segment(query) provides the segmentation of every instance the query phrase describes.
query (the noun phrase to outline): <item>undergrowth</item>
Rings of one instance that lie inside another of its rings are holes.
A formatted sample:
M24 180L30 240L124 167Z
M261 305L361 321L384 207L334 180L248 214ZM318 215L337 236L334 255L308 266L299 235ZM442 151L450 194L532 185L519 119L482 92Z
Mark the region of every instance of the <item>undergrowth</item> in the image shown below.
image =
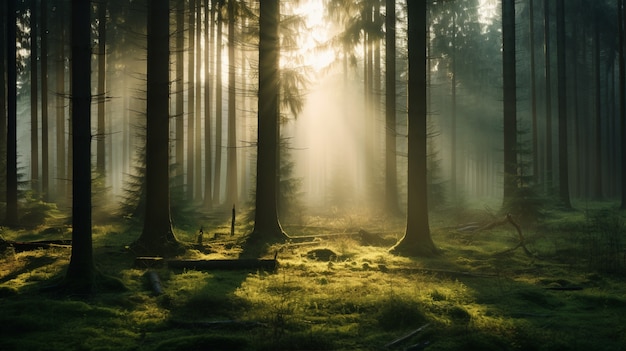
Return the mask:
M113 224L94 228L95 265L102 271L123 280L127 292L100 294L87 298L51 296L40 292L38 288L63 275L69 260L69 248L59 248L22 252L6 249L0 256L0 349L44 350L378 350L415 330L421 331L385 349L465 350L621 350L626 343L626 302L623 266L618 263L624 248L623 222L618 212L581 212L553 214L539 224L521 224L532 256L519 249L500 255L515 246L519 240L513 226L504 225L489 230L467 233L456 230L457 224L435 217L431 235L444 254L435 258L421 259L392 256L386 246L362 246L352 234L361 225L393 242L402 234L402 222L360 214L335 213L306 219L307 226L288 226L291 235L341 233L346 235L305 244L278 244L269 248L268 257L276 253L280 264L277 272L173 270L162 267L153 268L161 278L164 294L154 294L146 277L146 269L133 267L134 256L124 248L138 234ZM240 223L235 238L206 238L206 250L190 250L185 257L196 259L235 257L240 251L237 242L246 224ZM33 239L45 231L50 239L67 239L69 231L48 233L42 227L36 230L2 231L5 240ZM308 253L322 249L332 251L335 255L325 260ZM193 242L196 233L176 230L180 240ZM480 223L500 219L481 214ZM207 228L206 233L218 232L222 229ZM462 221L473 219L469 211Z

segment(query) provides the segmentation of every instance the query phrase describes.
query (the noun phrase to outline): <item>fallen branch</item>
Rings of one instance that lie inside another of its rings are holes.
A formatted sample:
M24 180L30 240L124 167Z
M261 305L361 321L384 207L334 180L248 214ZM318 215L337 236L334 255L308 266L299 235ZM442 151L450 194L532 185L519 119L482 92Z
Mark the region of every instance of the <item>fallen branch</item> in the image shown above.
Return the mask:
M39 249L58 248L71 248L72 240L46 240L42 241L22 242L9 241L5 240L0 240L0 248L5 249L11 247L16 251L14 252L34 251Z
M174 320L170 320L170 324L175 327L184 328L195 328L218 329L247 329L255 327L266 327L267 325L263 323L254 321L221 320L215 321L190 321Z
M429 326L431 324L425 324L419 328L401 337L396 339L389 343L384 346L385 348L389 348L394 346L412 337L420 332Z
M275 259L214 259L212 260L171 260L167 261L168 267L174 269L186 269L209 270L262 270L273 271L277 269L278 265L278 261Z

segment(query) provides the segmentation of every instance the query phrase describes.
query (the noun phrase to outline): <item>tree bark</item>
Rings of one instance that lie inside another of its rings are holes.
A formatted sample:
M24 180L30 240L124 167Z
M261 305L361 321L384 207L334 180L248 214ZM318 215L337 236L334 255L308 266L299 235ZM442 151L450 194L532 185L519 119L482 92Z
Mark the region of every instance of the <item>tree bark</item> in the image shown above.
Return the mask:
M385 179L386 207L388 213L398 215L400 212L398 201L397 170L396 110L396 23L395 0L386 0L386 10L385 25L386 29L385 58L385 65L386 69L385 76L385 105L386 117L385 144L386 148Z
M504 182L503 203L505 208L509 205L512 199L516 196L517 188L517 169L518 165L517 156L517 126L516 103L516 55L515 44L516 40L515 33L515 0L503 0L502 3L503 67L503 90L504 104L503 108L504 116Z
M202 0L196 0L196 32L195 36L196 40L196 48L195 52L196 56L195 65L195 88L196 92L195 97L195 125L194 129L195 133L195 150L194 154L195 158L194 162L195 168L194 183L195 181L193 198L198 202L201 203L203 194L202 189L202 184L203 180L202 175L202 155L201 151L202 147L202 132L203 128L201 126L202 91L202 78L201 74L202 64L202 52L201 48L202 32Z
M6 141L7 163L6 169L7 175L6 188L6 211L5 224L10 227L16 226L18 222L18 201L17 160L17 131L16 126L17 106L16 102L17 98L17 88L16 33L16 1L6 1L7 33L6 47L7 67L7 137Z
M216 25L217 27L215 52L216 62L215 70L216 76L215 90L216 89L215 103L216 107L215 118L216 122L215 133L215 159L213 191L213 198L214 204L219 204L221 195L222 152L222 126L223 122L222 111L223 98L222 65L222 51L223 19L222 12L223 0L217 0L217 18Z
M211 101L212 93L212 79L210 61L211 56L213 53L213 39L214 17L215 11L213 2L208 0L204 0L205 14L204 20L205 24L205 59L204 63L205 69L205 75L204 80L205 84L204 101L205 105L204 116L204 134L205 132L204 145L205 150L204 159L204 166L205 170L204 179L204 208L208 210L212 209L213 202L212 179L213 166L212 162L213 158L212 141L211 111L212 105Z
M49 202L49 196L49 137L48 133L49 129L48 110L48 36L49 32L48 27L48 19L47 0L41 0L41 86L41 119L42 129L41 134L42 154L41 158L42 168L41 180L42 186L42 197L44 201Z
M258 124L257 157L256 196L255 207L255 221L254 228L249 237L249 243L260 244L285 240L287 237L280 224L277 211L278 171L278 149L279 91L279 64L280 60L279 37L280 7L278 0L265 0L260 3L260 12L259 69Z
M184 111L184 50L185 28L184 30L185 20L184 12L185 6L185 0L176 0L176 51L175 69L176 73L175 86L175 138L176 140L175 147L176 172L178 184L181 188L184 184L185 162L184 161L185 150Z
M98 71L97 94L97 102L98 106L97 111L96 162L96 171L98 175L104 177L106 169L105 164L105 110L106 68L106 22L107 0L99 0L98 5Z
M621 146L621 208L622 210L626 209L626 94L626 79L625 44L625 30L626 8L624 5L624 0L618 0L618 15L619 37L619 102L620 124Z
M59 26L56 65L56 109L55 113L56 123L56 173L57 171L56 201L65 205L67 184L66 167L66 159L65 112L65 57L65 5L61 2L57 8L60 23Z
M187 111L187 175L187 200L194 200L195 193L194 188L194 174L195 166L194 149L195 145L194 134L195 116L194 118L195 108L195 78L194 73L195 67L194 63L195 53L195 4L196 0L189 0L188 27L188 45L187 49L188 53L188 74L187 78L188 82L187 101L188 106Z
M426 76L427 16L426 1L407 1L408 39L408 58L409 70L408 93L408 161L407 204L407 222L404 237L391 249L392 253L410 256L431 256L438 253L430 235L427 200L427 98Z
M76 291L82 293L90 293L94 287L95 270L93 258L92 235L91 186L91 41L90 37L91 29L90 3L82 0L73 0L71 17L72 33L72 100L72 144L74 152L72 192L72 244L71 257L66 276L66 284Z
M225 206L238 205L238 195L237 157L237 146L236 141L237 137L236 128L236 77L235 73L236 69L235 44L236 37L235 32L235 23L236 17L234 0L228 0L228 58L229 62L228 69L228 137L227 170L226 181L227 187L226 202Z
M31 145L31 187L37 194L40 190L39 177L39 140L38 105L39 101L38 88L39 83L38 66L37 60L39 55L38 48L38 23L39 19L38 10L38 0L32 0L31 5L30 52L30 70L31 74L30 81L30 107L31 123L30 127Z
M568 110L567 101L566 56L565 16L565 7L564 0L557 0L557 52L558 86L558 101L559 107L558 112L559 128L558 130L559 136L559 198L562 206L567 209L571 208L569 188L568 133L568 118L567 114Z
M145 179L146 195L146 209L142 234L133 245L135 252L146 255L170 256L177 253L180 246L173 232L170 211L169 160L169 69L169 7L168 0L150 0L148 4L147 104L146 163Z
M545 182L546 189L549 194L551 194L553 190L553 171L552 130L552 86L551 63L551 54L550 21L550 0L544 0L544 45L545 67L545 75L546 93L545 97L546 103L546 114L545 118L546 128L546 159Z
M535 28L534 24L535 20L534 9L535 9L534 0L529 0L529 14L530 20L529 24L530 28L529 32L530 42L530 65L531 103L532 135L532 157L533 183L537 184L539 181L539 161L538 138L537 98L536 83L536 70L535 47Z

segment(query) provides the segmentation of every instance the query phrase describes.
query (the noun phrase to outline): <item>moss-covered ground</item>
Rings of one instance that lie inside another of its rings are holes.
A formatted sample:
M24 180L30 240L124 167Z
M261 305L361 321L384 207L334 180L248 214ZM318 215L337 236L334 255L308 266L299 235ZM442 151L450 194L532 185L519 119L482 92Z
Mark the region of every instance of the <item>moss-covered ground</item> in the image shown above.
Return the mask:
M502 220L483 211L434 214L431 219L432 236L442 255L429 258L407 258L390 255L387 248L401 236L405 220L352 213L307 218L297 226L284 225L291 236L336 233L347 234L312 242L269 246L266 257L277 255L280 265L276 272L175 270L156 268L165 293L157 296L151 289L144 269L134 267L134 255L126 248L139 234L118 225L94 226L95 263L101 272L119 278L129 288L125 292L95 294L91 296L58 296L40 291L63 275L69 260L69 248L53 248L17 253L9 248L0 256L0 350L413 350L626 350L626 235L620 212L607 210L554 212L537 223L521 223L531 257L520 248L506 252L518 243L517 231L509 224L472 232L458 230L458 226ZM228 223L205 225L205 250L188 250L185 258L236 258L240 251L237 240L249 230L248 224L237 225L235 237L221 236L214 240L213 232L229 232ZM70 239L67 227L56 230L43 228L15 231L3 230L4 240ZM349 234L364 229L379 236L383 244L368 247ZM331 249L336 255L327 260L317 259L308 253L318 249ZM197 233L175 229L179 240L193 243ZM394 344L389 343L422 327L421 331Z

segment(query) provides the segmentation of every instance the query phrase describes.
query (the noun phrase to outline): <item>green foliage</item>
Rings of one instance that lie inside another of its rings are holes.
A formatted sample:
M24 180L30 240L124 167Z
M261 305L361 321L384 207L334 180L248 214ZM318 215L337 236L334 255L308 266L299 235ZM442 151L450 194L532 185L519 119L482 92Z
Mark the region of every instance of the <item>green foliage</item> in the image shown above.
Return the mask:
M626 233L626 226L622 217L618 212L610 210L597 210L586 212L587 219L583 234L580 238L582 247L588 248L586 254L588 258L589 265L591 269L604 273L626 274L626 239L623 234Z

